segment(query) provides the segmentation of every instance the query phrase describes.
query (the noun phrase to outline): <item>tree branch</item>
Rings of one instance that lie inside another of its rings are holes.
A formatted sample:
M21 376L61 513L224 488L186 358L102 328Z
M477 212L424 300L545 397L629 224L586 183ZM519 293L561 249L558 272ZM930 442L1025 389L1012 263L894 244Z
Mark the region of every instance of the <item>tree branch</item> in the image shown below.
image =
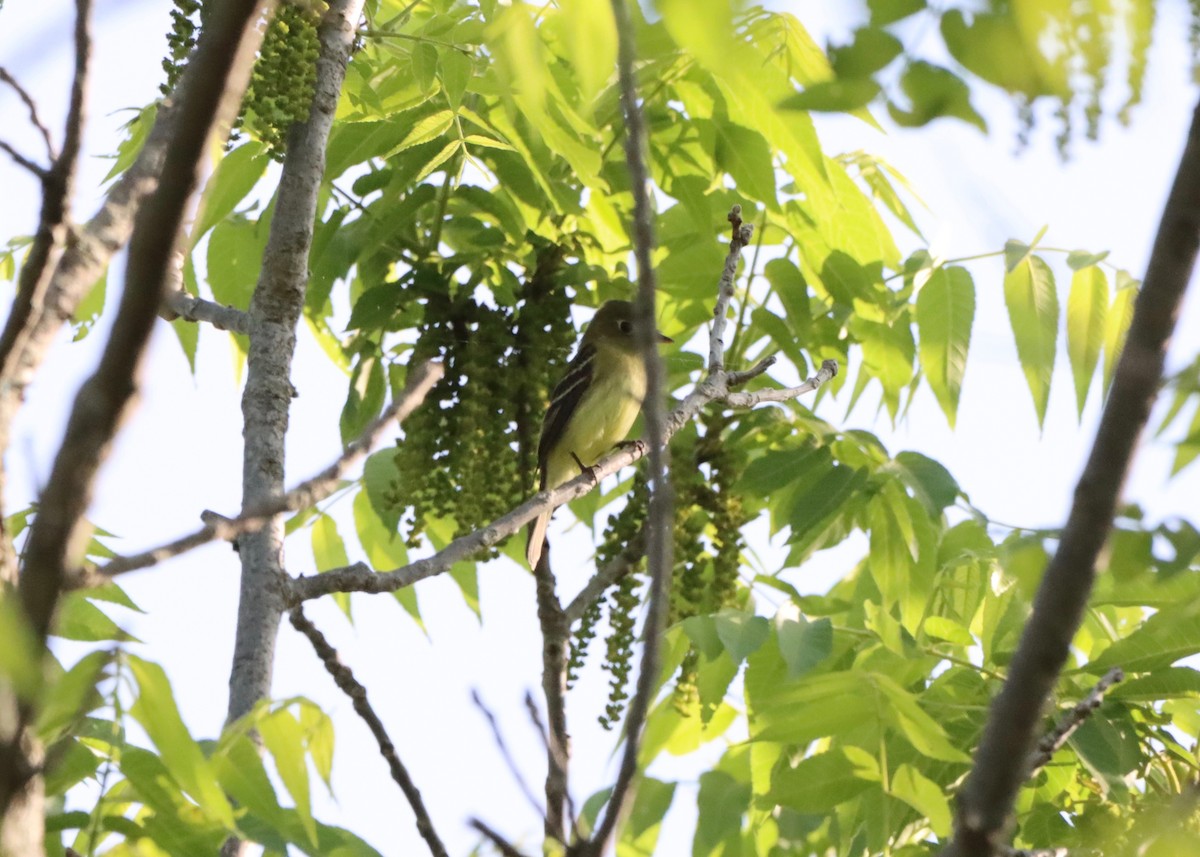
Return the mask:
M224 305L189 294L181 289L167 293L161 313L169 321L179 318L192 322L206 322L218 329L243 334L249 333L249 318L247 313L234 307Z
M1167 348L1200 245L1200 106L1195 113L1177 174L1163 213L1146 274L1089 458L1075 491L1073 504L1054 556L1045 573L1003 689L995 700L970 774L961 792L954 839L942 853L948 857L991 857L1001 849L1014 802L1025 777L1028 755L1033 751L1042 710L1068 656L1070 644L1079 627L1094 580L1096 560L1109 535L1119 496L1137 444L1159 390Z
M648 482L650 490L645 535L649 589L641 660L634 694L625 717L625 743L616 779L595 830L580 852L601 857L635 795L635 778L645 722L651 706L660 669L662 635L666 627L673 562L674 496L668 476L668 435L663 399L666 393L662 359L658 351L655 328L656 283L652 257L655 244L654 219L651 196L651 179L646 168L647 132L638 97L634 66L636 59L634 27L625 0L612 0L618 43L618 81L626 128L626 159L634 201L633 226L638 273L635 332L646 368L647 388L642 410L649 450ZM716 301L721 320L729 299L723 288Z
M10 86L26 106L31 124L37 129L44 142L47 158L52 162L58 160L48 127L40 119L36 103L26 89L4 68L0 66L0 81ZM79 55L77 42L77 53L76 58L78 66Z
M355 710L366 724L375 738L381 754L388 765L392 778L397 782L415 815L417 829L434 857L448 857L447 852L433 825L420 793L402 762L382 722L369 703L365 687L355 679L351 670L341 662L337 652L322 634L304 614L301 606L296 606L289 612L289 619L294 628L307 638L327 671L341 690L349 697Z
M469 560L522 530L526 524L544 511L554 509L588 493L604 478L641 459L645 454L644 448L635 444L619 448L603 458L591 469L592 474L582 474L556 489L540 492L529 500L483 527L455 539L435 554L390 571L377 572L362 562L310 576L302 575L291 580L290 593L293 600L302 601L338 592L393 592L447 571L456 563ZM743 395L729 391L727 373L717 372L703 379L667 417L665 423L667 440L672 437L705 406L713 402L732 404L731 398ZM788 401L815 390L835 376L838 370L837 361L827 360L816 374L799 386L753 394L771 392L777 394L773 401Z
M547 708L547 773L545 783L546 809L544 820L544 831L547 839L566 844L564 809L569 793L568 775L570 755L570 740L566 720L566 691L569 635L570 628L556 593L556 581L550 566L550 551L544 547L533 570L536 585L537 613L543 638L542 650L543 654L542 686Z
M719 283L717 299L714 308L714 319L710 337L708 366L710 371L724 370L724 346L723 339L729 305L734 293L734 282L741 251L749 242L753 230L752 226L742 230L741 206L734 206L727 218L733 228L733 236Z
M95 569L79 568L72 573L69 583L71 588L83 588L105 584L118 575L152 566L213 541L230 541L244 534L258 530L276 515L310 508L336 491L340 482L355 465L366 457L393 423L402 423L422 402L444 373L443 365L434 361L418 365L410 374L403 394L329 465L319 473L282 494L263 501L257 506L232 519L212 512L201 513L206 525L194 532L173 541L138 554L117 557Z
M472 819L468 824L490 841L503 857L525 857L525 855L517 849L500 834L479 819Z
M586 584L563 611L568 625L572 625L581 619L587 610L608 588L622 579L635 567L645 554L645 529L643 528L627 543L620 553L588 580Z
M223 108L239 99L249 77L250 63L259 34L253 26L258 10L257 0L236 0L219 6L191 62L197 67L196 81L186 95L176 135L165 158L162 183L138 216L131 244L124 291L111 333L97 368L78 393L38 513L30 529L18 591L25 616L38 641L44 643L66 574L82 557L89 531L84 519L99 468L122 421L130 409L137 390L136 376L154 323L185 206L197 184L199 162ZM77 68L71 111L79 123L88 49L87 0L79 0L79 19L76 28L77 53L84 68ZM0 815L6 809L13 792L12 743L5 745L0 766ZM65 142L62 158L74 157L79 143Z
M483 715L487 721L498 749L505 763L523 795L538 816L544 818L546 814L545 810L538 802L507 746L498 723L494 715L486 706L477 690L472 690L471 698L473 702Z
M50 174L50 170L41 166L32 160L23 155L7 142L0 140L0 150L6 152L15 163L32 174L40 181L45 182Z
M1054 729L1042 737L1028 759L1025 777L1026 781L1037 773L1067 741L1086 719L1100 707L1107 692L1125 677L1122 668L1115 667L1107 672L1092 688L1086 696L1062 717Z
M290 378L298 322L303 308L309 269L309 258L328 141L354 41L354 30L363 9L363 0L331 0L318 30L319 48L313 97L307 121L291 127L260 274L249 307L247 379L242 399L244 449L243 458L243 513L251 513L284 491L285 439L293 390ZM239 539L241 581L227 717L236 720L269 695L276 639L287 597L283 564L283 521L277 515L258 530Z

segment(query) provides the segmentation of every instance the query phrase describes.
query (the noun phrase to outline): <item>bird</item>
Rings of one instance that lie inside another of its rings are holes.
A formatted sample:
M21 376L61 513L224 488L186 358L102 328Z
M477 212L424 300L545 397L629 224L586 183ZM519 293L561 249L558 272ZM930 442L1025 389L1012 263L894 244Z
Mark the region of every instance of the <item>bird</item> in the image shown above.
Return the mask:
M593 465L608 451L625 438L639 414L646 391L646 371L634 334L635 307L628 300L609 300L599 308L584 333L563 377L555 387L543 423L538 449L540 491L559 487L584 469ZM545 511L530 524L526 558L532 570L541 557L551 511ZM656 331L658 342L670 344L673 340Z

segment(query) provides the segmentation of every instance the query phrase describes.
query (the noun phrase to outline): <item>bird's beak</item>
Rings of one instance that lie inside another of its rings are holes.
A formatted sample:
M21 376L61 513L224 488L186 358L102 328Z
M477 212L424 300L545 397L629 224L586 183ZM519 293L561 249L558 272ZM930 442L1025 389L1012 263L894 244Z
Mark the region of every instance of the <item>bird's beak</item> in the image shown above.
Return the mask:
M668 344L675 342L672 338L666 336L659 331L656 331L659 343Z

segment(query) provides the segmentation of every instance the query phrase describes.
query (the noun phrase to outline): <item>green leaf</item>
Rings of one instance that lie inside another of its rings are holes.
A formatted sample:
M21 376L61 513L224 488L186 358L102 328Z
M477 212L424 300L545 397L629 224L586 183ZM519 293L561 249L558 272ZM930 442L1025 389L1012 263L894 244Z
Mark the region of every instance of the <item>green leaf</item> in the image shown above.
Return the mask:
M828 617L809 622L792 604L784 604L775 616L776 635L780 652L787 666L787 676L791 681L802 677L828 658L832 654L833 638L832 622Z
M692 857L717 857L724 854L736 854L742 826L742 816L749 808L751 793L750 785L739 781L724 770L707 770L699 776L699 789L696 801L698 811L692 849Z
M453 108L457 109L461 102L472 75L472 59L459 50L450 49L442 52L439 62L442 84L448 100Z
M723 612L714 617L715 632L735 664L739 664L762 645L769 635L770 628L768 622L764 617L738 613Z
M974 645L975 640L967 629L960 623L944 616L929 616L923 622L922 629L928 636L963 646L969 646Z
M397 144L383 156L385 160L397 154L413 147L433 140L439 137L453 126L456 112L447 109L436 112L417 121Z
M104 308L106 295L107 268L87 292L76 308L72 316L72 320L74 327L74 335L72 341L77 342L85 338L92 329Z
M814 815L827 813L880 783L880 771L873 759L865 754L855 754L853 761L842 749L834 749L802 760L793 767L782 765L772 777L770 795L772 800L801 813Z
M321 572L347 566L349 562L344 542L338 531L336 523L331 516L321 513L317 517L311 531L311 544L317 570ZM347 617L351 618L350 593L335 593L334 599Z
M916 497L920 501L932 512L937 514L954 503L961 491L956 481L947 469L938 462L920 453L905 451L898 454L892 463Z
M453 140L429 160L425 164L413 179L414 184L422 181L436 170L451 157L459 151L463 144L461 140Z
M1200 652L1200 616L1190 605L1175 609L1164 609L1150 617L1126 637L1115 642L1085 666L1086 671L1093 674L1102 674L1112 667L1119 666L1128 674L1153 671L1167 667L1184 658Z
M970 104L970 92L968 86L956 75L948 70L923 61L910 62L901 79L901 88L910 101L910 108L906 111L894 103L889 103L889 113L897 124L907 127L922 126L937 118L951 117L960 119L974 125L982 132L987 133L986 121Z
M1137 702L1152 702L1160 700L1183 697L1191 698L1200 696L1200 672L1190 667L1181 666L1161 668L1142 676L1118 684L1108 695L1111 699L1121 699Z
M43 651L31 629L19 599L11 596L0 597L0 676L11 684L23 699L32 700L41 689L43 681Z
M770 147L765 138L757 131L728 122L715 121L703 123L710 126L715 133L715 145L714 158L718 167L729 173L740 191L767 205L773 209L777 207L774 162Z
M936 836L943 839L951 833L952 814L945 790L911 765L901 764L890 780L890 794L912 807L929 820L930 827Z
M98 650L85 655L69 670L55 680L41 701L41 708L38 713L37 730L40 738L48 743L58 739L84 715L101 705L103 701L96 688L97 684L108 675L108 668L114 657L112 650Z
M1111 385L1112 379L1133 315L1135 302L1141 284L1124 271L1119 271L1117 275L1116 290L1106 321L1104 339L1104 388L1106 396Z
M414 46L410 57L413 77L422 93L432 90L437 76L438 62L438 51L433 45L427 42L419 42Z
M817 82L810 85L800 92L786 98L779 104L779 108L819 112L852 112L864 107L872 101L881 92L879 84L869 78L849 78Z
M512 146L504 142L494 138L476 134L472 134L464 137L463 142L470 145L486 148L508 151L516 151Z
M921 708L915 696L903 688L890 677L879 673L872 673L871 679L878 690L886 699L886 703L882 706L884 718L888 723L899 729L917 751L928 757L944 761L966 763L970 761L970 757L950 741L941 725Z
M617 857L652 857L655 853L662 822L672 802L676 783L663 782L650 777L642 777L638 783L633 806L621 830L621 837L617 845Z
M1078 414L1082 415L1093 376L1099 359L1104 338L1109 304L1108 284L1106 275L1097 265L1077 269L1073 275L1067 309L1067 349L1074 380Z
M85 598L85 592L74 592L64 597L60 604L52 631L54 635L64 639L88 642L111 641L127 641L135 639L121 628L101 610Z
M317 846L317 832L311 809L310 788L303 734L299 723L287 708L281 708L258 721L257 728L267 749L271 754L277 772L293 801L311 845Z
M951 427L955 427L957 411L968 355L975 308L975 291L972 278L965 268L955 266L935 270L917 296L916 318L920 339L919 353L923 372Z
M395 450L385 448L370 455L364 464L362 481L372 508L378 516L387 532L394 533L398 530L400 516L403 510L396 497L397 485L397 471L395 461Z
M345 330L372 330L385 328L391 323L405 296L405 290L402 283L390 282L371 287L361 294L354 303Z
M855 30L853 42L848 45L830 48L829 57L836 75L839 79L852 78L867 78L881 70L903 52L903 45L900 40L885 30L874 27L863 27Z
M1079 271L1086 268L1097 265L1102 261L1109 256L1109 251L1103 251L1099 253L1093 253L1081 250L1074 250L1069 253L1067 259L1068 266L1074 271Z
M343 445L348 445L359 438L366 429L380 414L383 408L387 387L382 361L376 355L362 355L354 368L345 403L340 416L339 427Z
M951 8L941 18L941 30L946 46L954 58L970 71L985 80L1009 91L1032 97L1049 92L1039 73L1039 67L1046 66L1036 55L1036 46L1028 45L1017 22L1018 16L1005 12L989 13L979 12L972 14L969 26L963 11Z
M181 718L166 674L161 667L131 655L126 655L129 667L136 680L139 694L130 711L157 748L163 764L170 775L212 819L232 830L234 825L232 810L198 744L193 740Z
M234 731L228 731L222 736L217 752L212 755L211 762L222 787L237 803L276 828L284 825L284 813L275 795L275 787L269 777L258 749L247 735Z
M884 26L906 18L926 8L926 0L867 0L871 23L876 26Z
M450 570L450 576L458 586L468 606L477 617L481 620L481 611L477 563L457 563Z
M806 676L795 682L772 681L756 688L753 679L754 659L746 676L748 700L751 716L751 740L764 740L804 745L816 739L836 734L843 734L876 721L879 711L871 683L860 670L852 670Z
M556 29L568 48L567 57L576 70L581 97L585 105L590 104L615 74L617 53L617 35L611 4L605 0L565 0L559 6L560 12L555 18Z
M1005 299L1015 339L1019 359L1033 398L1039 426L1043 425L1048 402L1056 351L1059 308L1053 273L1044 260L1037 256L1028 256L1006 275L1004 281Z
M658 0L656 7L671 38L685 51L710 70L718 71L723 70L733 51L733 3L729 0Z
M206 184L201 201L199 214L189 237L191 248L195 247L209 229L232 213L239 203L246 197L261 178L270 160L261 143L250 141L232 150L223 157Z

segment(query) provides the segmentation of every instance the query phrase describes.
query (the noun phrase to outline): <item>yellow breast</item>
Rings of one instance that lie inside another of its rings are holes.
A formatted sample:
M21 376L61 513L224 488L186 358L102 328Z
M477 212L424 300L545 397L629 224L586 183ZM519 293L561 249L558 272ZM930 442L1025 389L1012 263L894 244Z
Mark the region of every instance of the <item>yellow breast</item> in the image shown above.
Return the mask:
M647 389L644 365L640 356L601 343L594 358L593 380L566 427L563 436L547 460L547 487L557 487L577 475L579 470L572 453L585 465L593 465L628 434L639 413Z

